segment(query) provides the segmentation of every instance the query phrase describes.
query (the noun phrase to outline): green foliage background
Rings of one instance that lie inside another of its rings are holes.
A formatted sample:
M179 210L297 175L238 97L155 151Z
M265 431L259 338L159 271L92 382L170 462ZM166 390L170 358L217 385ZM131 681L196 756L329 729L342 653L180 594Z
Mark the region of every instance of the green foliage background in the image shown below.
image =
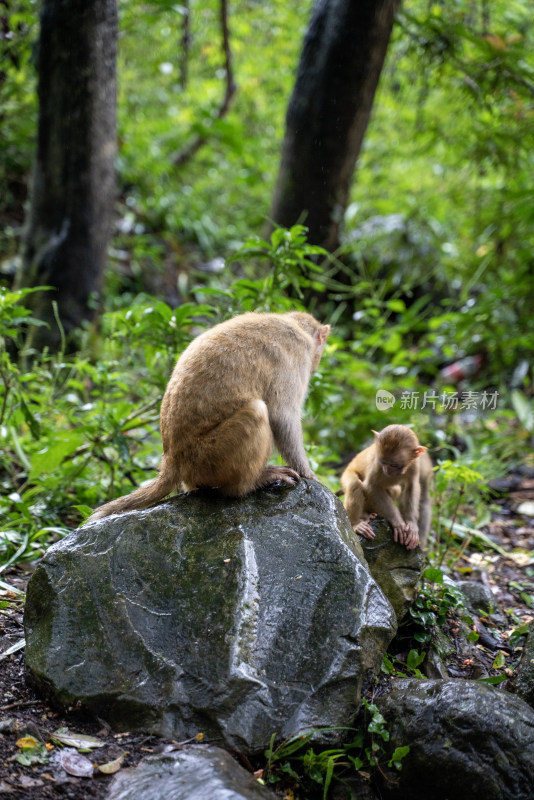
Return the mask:
M230 34L237 94L227 116L215 118L225 90L218 3L212 0L191 1L191 37L186 84L181 78L183 7L167 0L120 3L119 82L119 199L100 331L85 330L76 356L50 352L30 362L17 359L23 348L24 298L9 290L19 254L36 127L35 58L38 2L18 0L5 11L6 31L0 56L0 171L1 367L0 374L2 447L0 512L5 521L0 562L35 558L50 540L81 520L88 509L152 476L159 459L157 405L176 356L201 327L251 308L281 310L301 304L332 323L334 330L320 368L312 381L304 426L314 469L335 490L341 465L369 439L370 431L393 421L413 424L437 462L453 458L487 478L502 472L509 461L531 461L533 320L532 265L534 214L531 185L534 163L532 13L527 2L457 0L454 4L406 0L400 10L347 209L342 250L333 257L308 249L300 227L261 240L277 173L285 114L312 0L291 4L276 0L237 0L230 4ZM466 390L499 392L498 408L470 413L431 407L403 408L399 399L403 392L440 393ZM440 513L472 528L486 519L487 507L473 491L468 510L457 509L458 488L466 483L448 466L448 484L440 489ZM442 366L467 356L481 356L482 368L462 385L447 385ZM193 159L178 168L172 160L198 134L207 140ZM376 390L387 389L397 397L394 418L376 409Z

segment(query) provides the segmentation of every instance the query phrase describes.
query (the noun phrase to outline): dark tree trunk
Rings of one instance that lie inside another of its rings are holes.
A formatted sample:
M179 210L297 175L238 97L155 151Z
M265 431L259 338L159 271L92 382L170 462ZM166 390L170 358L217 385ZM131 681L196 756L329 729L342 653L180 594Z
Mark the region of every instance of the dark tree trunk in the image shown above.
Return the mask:
M339 228L347 203L351 179L366 129L392 29L397 0L317 0L305 39L294 90L288 107L281 165L270 218L285 228L302 221L309 229L309 241L333 251L339 243Z
M30 211L22 266L18 278L18 286L31 287L45 285L53 287L53 291L31 295L26 299L38 317L49 324L50 328L39 327L31 341L35 346L54 345L59 341L59 330L54 317L52 301L56 300L62 325L67 333L94 316L111 229L115 191L116 122L116 68L117 12L116 0L43 0L38 62L39 84L39 115L37 149Z

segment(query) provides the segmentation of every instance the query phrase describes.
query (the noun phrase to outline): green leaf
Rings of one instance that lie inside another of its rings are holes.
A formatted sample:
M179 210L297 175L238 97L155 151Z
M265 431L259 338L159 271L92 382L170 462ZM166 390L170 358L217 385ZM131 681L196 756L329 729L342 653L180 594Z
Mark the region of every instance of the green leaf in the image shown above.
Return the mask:
M408 669L414 670L425 660L426 652L419 653L415 648L409 651L406 662Z
M414 637L418 642L423 643L429 642L431 639L431 634L427 632L418 631L414 633Z
M498 651L492 665L492 669L500 669L505 666L506 660L505 655L502 651Z
M443 584L443 572L438 568L429 567L424 570L423 575L425 579L434 583L438 583Z
M487 535L480 531L460 524L444 518L442 521L444 525L448 527L454 535L462 539L471 536L475 539L478 539L487 546L494 550L504 557L507 557L507 552L500 546L491 540Z
M364 766L364 762L361 758L348 755L348 758L351 762L356 770L358 771Z
M66 431L66 432L58 434L55 440L42 450L32 456L31 461L30 479L35 479L45 473L53 472L62 462L67 456L71 455L85 442L86 438L83 433L75 431Z
M524 394L515 388L510 395L512 404L520 422L525 429L530 432L534 426L534 413L532 405Z
M494 685L498 685L508 679L506 674L501 675L488 677L489 678L478 678L478 682L486 683Z
M333 775L335 763L335 756L332 756L328 759L327 764L326 772L324 778L323 800L327 800L327 797Z
M402 768L401 760L410 752L410 748L407 744L406 746L397 747L394 751L391 758L388 763L389 768L390 767L394 766L399 772Z

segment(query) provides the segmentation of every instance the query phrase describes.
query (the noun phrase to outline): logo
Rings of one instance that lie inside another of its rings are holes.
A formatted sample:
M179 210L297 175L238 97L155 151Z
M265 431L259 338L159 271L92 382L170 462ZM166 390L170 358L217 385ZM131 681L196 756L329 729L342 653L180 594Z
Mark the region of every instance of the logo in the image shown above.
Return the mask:
M395 402L395 396L387 390L379 389L376 394L376 406L378 410L385 412L392 408Z

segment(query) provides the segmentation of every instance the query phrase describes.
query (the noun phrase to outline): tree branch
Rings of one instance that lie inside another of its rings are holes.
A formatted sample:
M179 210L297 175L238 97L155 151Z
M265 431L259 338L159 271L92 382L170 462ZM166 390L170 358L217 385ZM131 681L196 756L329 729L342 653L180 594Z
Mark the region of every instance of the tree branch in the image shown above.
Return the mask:
M221 0L220 13L222 40L222 47L224 54L225 84L225 93L221 103L214 117L216 119L222 119L226 114L229 109L232 99L237 87L234 81L228 21L228 0ZM181 166L191 159L207 140L207 135L199 135L193 139L172 157L172 163L177 166Z
M184 10L183 21L181 45L180 76L180 82L182 90L186 88L188 80L188 68L189 52L191 40L190 29L190 7L189 0L183 0L183 6Z

